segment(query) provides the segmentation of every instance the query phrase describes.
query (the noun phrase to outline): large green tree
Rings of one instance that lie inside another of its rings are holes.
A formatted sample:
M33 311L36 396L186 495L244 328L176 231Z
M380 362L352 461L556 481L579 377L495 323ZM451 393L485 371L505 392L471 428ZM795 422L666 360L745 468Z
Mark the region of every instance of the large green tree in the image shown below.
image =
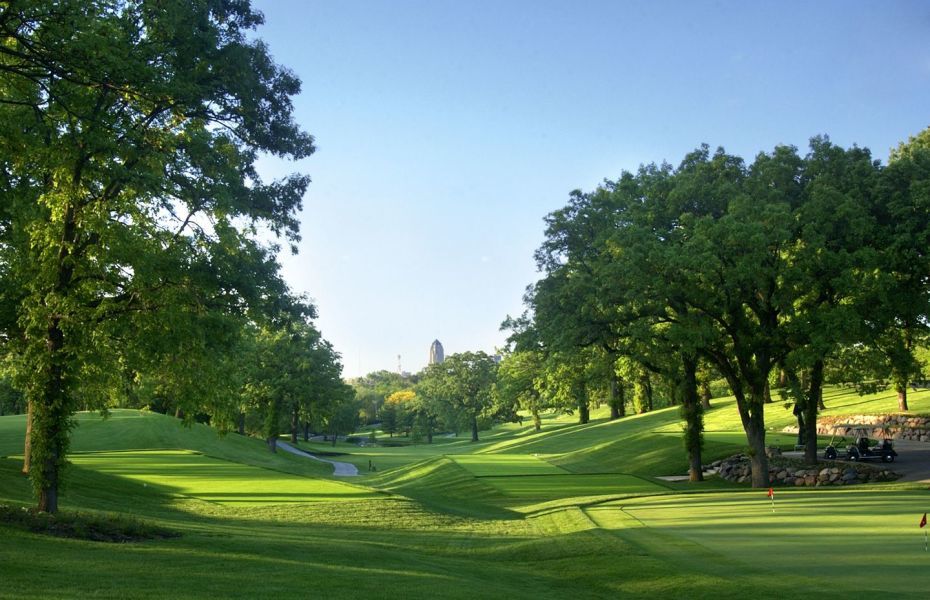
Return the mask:
M15 381L32 406L32 477L40 510L57 511L60 479L78 393L121 354L120 343L155 334L162 315L185 315L177 323L208 313L241 314L268 304L283 291L273 259L275 248L262 246L252 235L260 226L293 242L298 238L296 215L308 179L301 175L266 184L253 167L259 152L299 159L313 152L312 139L293 123L291 97L299 91L299 80L272 61L265 45L250 33L263 19L242 0L144 2L17 0L0 5L0 184L5 199L2 222L3 271L5 295L16 297ZM115 335L139 327L138 336ZM184 338L184 330L169 330L168 335Z
M493 387L496 381L497 365L493 358L482 351L457 353L449 356L443 362L429 365L424 371L417 389L417 395L422 395L442 407L449 423L462 423L471 430L471 441L475 442L479 441L479 418L484 417L492 417L496 411L493 394Z
M495 387L495 393L501 402L509 403L529 412L536 432L541 430L541 411L552 407L545 396L541 392L544 374L544 364L543 353L539 351L525 350L505 354L499 366L498 375Z
M784 365L802 422L806 462L816 463L816 419L821 405L826 361L845 346L874 342L860 315L871 309L867 292L884 256L875 245L876 229L873 208L879 201L877 192L880 170L868 151L860 148L842 149L824 137L811 139L810 151L803 159L790 157L785 151L785 161L771 159L756 167L765 171L765 177L755 178L756 186L764 186L767 178L775 178L782 172L796 183L791 200L796 238L790 251L792 285L799 291L788 328L791 351Z
M915 357L916 350L930 339L930 233L930 127L901 144L892 151L887 168L883 170L880 190L883 202L875 204L875 216L878 221L878 250L882 253L879 267L881 275L875 288L867 321L873 332L874 349L879 357L875 374L891 380L897 392L900 410L908 411L907 390L909 382L920 374L920 366Z

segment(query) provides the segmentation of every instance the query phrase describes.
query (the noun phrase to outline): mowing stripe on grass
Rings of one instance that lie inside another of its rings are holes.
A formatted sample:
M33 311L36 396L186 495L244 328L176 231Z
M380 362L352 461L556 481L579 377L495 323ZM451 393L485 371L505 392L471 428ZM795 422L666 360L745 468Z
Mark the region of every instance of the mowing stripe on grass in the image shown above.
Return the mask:
M302 477L214 458L186 450L149 450L139 451L98 452L74 454L70 459L77 465L93 469L99 472L126 478L159 488L163 491L224 505L258 505L347 500L355 500L377 496L376 492L336 481Z
M449 455L447 456L476 477L503 476L565 475L569 472L548 462L536 455L526 454L472 454L470 455Z
M619 474L563 474L565 475L511 476L482 477L482 481L490 484L506 496L524 499L540 500L601 495L632 495L666 493L668 489L636 476Z

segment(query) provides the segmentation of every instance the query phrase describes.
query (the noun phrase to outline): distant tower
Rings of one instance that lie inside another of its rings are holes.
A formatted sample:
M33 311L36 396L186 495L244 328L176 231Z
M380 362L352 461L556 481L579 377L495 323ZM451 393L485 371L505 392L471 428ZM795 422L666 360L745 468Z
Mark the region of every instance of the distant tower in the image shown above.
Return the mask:
M444 360L444 351L442 345L437 338L432 344L430 348L429 364L442 363Z
M398 361L397 370L398 374L402 374L402 369L401 356L399 353L397 356Z

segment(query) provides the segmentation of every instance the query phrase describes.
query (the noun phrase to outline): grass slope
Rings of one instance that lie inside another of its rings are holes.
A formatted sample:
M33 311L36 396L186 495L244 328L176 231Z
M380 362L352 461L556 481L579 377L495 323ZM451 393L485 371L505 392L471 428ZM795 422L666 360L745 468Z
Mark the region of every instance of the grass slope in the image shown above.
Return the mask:
M115 408L105 419L96 413L78 413L75 419L76 425L73 431L71 449L73 453L142 449L187 450L195 451L220 459L302 475L323 476L332 475L332 465L300 458L284 452L270 453L262 441L233 434L219 435L214 429L202 424L185 425L177 419L151 412ZM25 425L25 415L0 417L0 456L22 456Z
M302 594L342 598L397 596L451 598L808 598L835 598L880 591L900 597L924 598L930 579L917 521L930 506L927 486L904 484L844 489L778 490L774 515L765 492L713 481L702 484L661 484L651 477L685 470L677 412L673 409L609 422L601 408L590 425L574 425L568 416L548 416L542 432L511 424L483 434L480 444L438 436L435 444L392 448L337 445L335 450L367 472L368 460L380 469L350 482L330 478L330 466L286 454L271 455L262 442L231 435L220 437L204 426L182 427L173 418L118 410L107 421L93 415L79 415L63 504L65 508L133 513L154 525L183 532L183 537L120 545L54 538L0 526L0 598L44 597L154 598L255 597ZM0 426L0 474L0 503L30 504L29 482L20 473L23 418L1 417ZM708 415L707 456L745 448L732 401L718 400ZM827 412L881 412L894 398L886 393L864 398L831 389ZM774 403L767 413L770 427L791 424L791 413ZM910 397L915 411L927 411L930 393ZM791 444L792 436L769 435L780 443ZM304 447L333 450L330 445L300 444Z

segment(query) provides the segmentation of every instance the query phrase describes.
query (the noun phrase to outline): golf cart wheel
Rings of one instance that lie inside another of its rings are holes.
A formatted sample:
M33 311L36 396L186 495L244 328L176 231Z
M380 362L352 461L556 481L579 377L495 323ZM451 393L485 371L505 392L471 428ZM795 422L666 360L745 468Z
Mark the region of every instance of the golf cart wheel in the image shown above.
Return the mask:
M885 462L890 463L894 462L894 456L890 454L886 454L882 456L882 461Z
M860 458L860 454L857 448L853 447L847 451L847 460L854 461L858 461Z
M837 457L837 450L831 446L826 448L824 458L828 460L835 460Z

